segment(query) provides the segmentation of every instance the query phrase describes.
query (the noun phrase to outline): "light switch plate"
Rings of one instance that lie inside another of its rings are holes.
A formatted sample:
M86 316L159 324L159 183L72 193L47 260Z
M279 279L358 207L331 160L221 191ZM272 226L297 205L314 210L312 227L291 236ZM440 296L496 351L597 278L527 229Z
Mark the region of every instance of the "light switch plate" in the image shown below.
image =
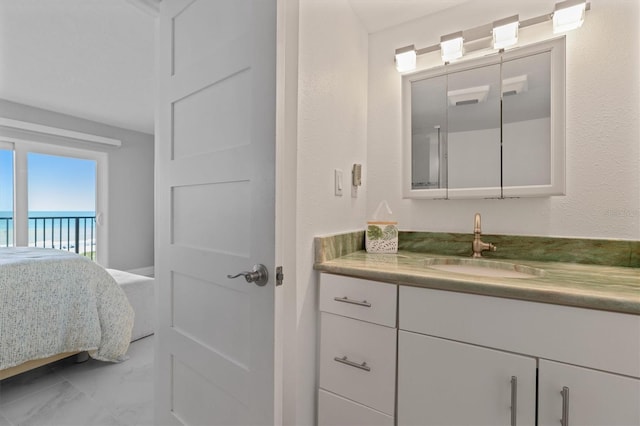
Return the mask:
M334 180L335 196L342 196L343 194L343 189L344 185L343 178L343 171L340 169L335 169L334 172Z

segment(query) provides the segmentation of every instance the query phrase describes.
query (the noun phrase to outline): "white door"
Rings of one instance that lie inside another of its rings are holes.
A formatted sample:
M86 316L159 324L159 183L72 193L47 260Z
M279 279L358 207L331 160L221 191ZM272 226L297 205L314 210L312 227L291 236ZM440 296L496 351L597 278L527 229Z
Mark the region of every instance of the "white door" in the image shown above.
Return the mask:
M156 424L230 425L274 424L274 340L275 186L276 0L163 0L159 20L159 92L157 108L156 269L159 309L156 355ZM256 264L265 264L271 276L262 288L241 278L229 279L227 275L249 270Z

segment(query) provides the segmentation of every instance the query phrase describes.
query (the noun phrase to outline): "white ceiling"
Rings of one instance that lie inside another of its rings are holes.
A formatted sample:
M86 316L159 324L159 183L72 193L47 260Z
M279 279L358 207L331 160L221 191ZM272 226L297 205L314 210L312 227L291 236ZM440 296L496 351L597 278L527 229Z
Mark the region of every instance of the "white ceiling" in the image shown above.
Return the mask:
M355 13L360 19L366 29L371 33L375 32L447 9L471 0L349 0Z
M124 0L0 0L0 98L125 128L153 134L154 46L154 19Z
M154 49L154 18L142 10L145 4L154 4L156 0L0 0L0 98L142 132L153 133ZM374 32L463 3L470 0L349 0L368 32Z

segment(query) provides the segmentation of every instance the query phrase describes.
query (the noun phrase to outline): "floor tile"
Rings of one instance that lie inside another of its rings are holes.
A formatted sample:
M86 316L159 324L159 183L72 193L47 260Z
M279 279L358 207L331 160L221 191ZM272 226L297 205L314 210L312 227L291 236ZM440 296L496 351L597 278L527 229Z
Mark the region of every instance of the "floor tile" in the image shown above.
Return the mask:
M59 425L72 426L76 425L93 426L123 425L106 408L102 407L67 381L57 384L19 399L2 407L2 413L13 425L27 426L32 425L42 426Z
M0 426L11 426L11 423L3 416L1 412L0 413Z
M148 417L149 423L152 419L153 395L153 362L148 362L144 365L136 365L132 359L120 364L108 364L96 362L88 362L75 368L60 371L61 375L85 394L110 411L113 415L129 424L138 424Z
M90 359L84 363L77 364L74 357L28 372L0 382L0 426L37 425L152 425L153 421L153 372L154 338L150 336L132 343L128 351L129 359L121 363L109 363Z
M64 381L63 377L52 371L50 366L44 366L1 381L0 382L0 407L16 400L36 391L38 391Z

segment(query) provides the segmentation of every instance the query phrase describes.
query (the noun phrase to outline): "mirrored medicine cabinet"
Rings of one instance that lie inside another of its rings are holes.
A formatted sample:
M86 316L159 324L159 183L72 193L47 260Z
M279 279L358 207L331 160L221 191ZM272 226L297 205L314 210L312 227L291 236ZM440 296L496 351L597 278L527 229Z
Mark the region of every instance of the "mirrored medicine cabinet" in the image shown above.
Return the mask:
M564 195L565 189L565 37L544 42L403 76L402 80L403 116L403 197L408 198L446 199L475 198L501 198Z

